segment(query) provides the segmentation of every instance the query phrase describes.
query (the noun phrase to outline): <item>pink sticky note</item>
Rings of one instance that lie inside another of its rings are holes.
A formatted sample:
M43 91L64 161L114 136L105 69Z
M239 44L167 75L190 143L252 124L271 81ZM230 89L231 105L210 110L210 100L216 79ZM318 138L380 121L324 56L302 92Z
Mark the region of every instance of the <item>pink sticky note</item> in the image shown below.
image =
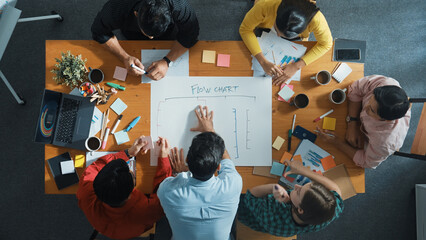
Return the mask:
M127 69L117 66L116 65L115 71L113 77L113 78L121 81L125 81L126 79L127 73Z
M286 101L280 96L278 96L278 100L280 101L284 101L282 102ZM292 85L286 85L292 90L294 89L294 86ZM280 88L280 90L285 86L287 86L285 85L287 84L283 83ZM288 102L287 100L286 102Z
M291 98L294 94L294 92L290 86L293 86L291 85L285 85L278 93L279 96L283 98L284 101L289 102Z
M226 54L218 54L217 62L217 66L222 67L229 67L230 65L230 55Z

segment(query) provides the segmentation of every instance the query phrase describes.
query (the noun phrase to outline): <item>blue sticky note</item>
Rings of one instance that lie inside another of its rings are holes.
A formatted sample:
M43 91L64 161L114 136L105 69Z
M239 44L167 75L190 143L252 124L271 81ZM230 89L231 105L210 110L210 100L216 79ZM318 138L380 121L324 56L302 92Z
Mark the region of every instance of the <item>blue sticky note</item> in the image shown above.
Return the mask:
M280 176L282 176L284 169L285 165L282 164L277 162L273 162L270 172L270 174Z
M110 107L113 111L117 113L117 115L120 115L127 107L127 105L119 98L116 99L116 100Z
M118 132L115 133L114 136L117 143L117 145L121 145L122 144L130 141L129 137L128 136L127 131L126 133L123 129L122 131Z

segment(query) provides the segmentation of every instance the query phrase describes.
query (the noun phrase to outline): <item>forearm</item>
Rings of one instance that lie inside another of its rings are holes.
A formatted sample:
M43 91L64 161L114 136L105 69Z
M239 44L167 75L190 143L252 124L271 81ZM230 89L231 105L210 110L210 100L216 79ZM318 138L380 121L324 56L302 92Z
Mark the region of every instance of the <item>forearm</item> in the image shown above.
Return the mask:
M360 117L360 113L362 109L362 102L355 102L348 100L348 114L350 117L354 117L358 118Z
M153 192L155 193L157 190L160 183L166 178L172 176L172 170L169 159L168 157L163 157L165 158L159 157L158 160L158 164L156 170L156 172L153 183Z
M188 49L183 46L177 41L175 41L172 47L170 52L168 53L166 57L172 61L175 61L177 59L187 51Z
M261 52L257 54L256 53L255 57L257 60L261 65L266 62L268 61L265 57L263 53L264 52Z
M351 146L346 142L344 140L340 140L340 139L335 142L336 145L335 145L339 150L343 152L351 159L353 159L354 156L357 150L357 149Z
M258 198L266 196L273 193L273 188L275 184L265 184L267 185L262 185L251 188L249 190L253 196L258 197Z
M112 36L108 41L101 45L103 46L111 52L122 61L129 57L129 54L122 48L117 39L115 36Z

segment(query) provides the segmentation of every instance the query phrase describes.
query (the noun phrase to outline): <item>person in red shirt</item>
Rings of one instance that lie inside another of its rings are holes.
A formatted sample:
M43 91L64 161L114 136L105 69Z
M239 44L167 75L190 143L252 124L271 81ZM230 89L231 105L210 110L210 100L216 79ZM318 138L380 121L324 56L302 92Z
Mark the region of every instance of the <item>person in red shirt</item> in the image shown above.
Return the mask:
M145 194L134 188L136 184L135 176L126 163L130 158L135 156L142 150L144 155L147 151L144 147L148 144L143 140L141 135L134 143L131 148L112 154L107 155L98 159L85 170L80 180L77 194L78 204L86 216L91 225L99 232L103 235L115 239L127 239L139 236L144 232L152 228L154 223L161 219L164 215L164 213L156 193L159 185L164 179L172 175L172 171L168 156L170 150L168 142L165 138L161 138L157 143L161 149L153 184L154 190L152 194Z

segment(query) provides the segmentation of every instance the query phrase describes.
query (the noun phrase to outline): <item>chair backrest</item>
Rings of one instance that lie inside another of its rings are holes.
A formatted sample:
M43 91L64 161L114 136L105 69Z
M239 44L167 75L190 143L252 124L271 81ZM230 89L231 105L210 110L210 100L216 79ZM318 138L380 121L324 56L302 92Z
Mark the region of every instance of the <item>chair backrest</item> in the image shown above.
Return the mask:
M401 152L398 151L394 153L394 155L406 157L421 160L425 160L426 162L426 143L425 145L426 139L426 104L423 104L423 108L418 124L414 140L411 149L411 153L407 153ZM426 102L426 98L411 98L408 100L412 103L425 103Z

